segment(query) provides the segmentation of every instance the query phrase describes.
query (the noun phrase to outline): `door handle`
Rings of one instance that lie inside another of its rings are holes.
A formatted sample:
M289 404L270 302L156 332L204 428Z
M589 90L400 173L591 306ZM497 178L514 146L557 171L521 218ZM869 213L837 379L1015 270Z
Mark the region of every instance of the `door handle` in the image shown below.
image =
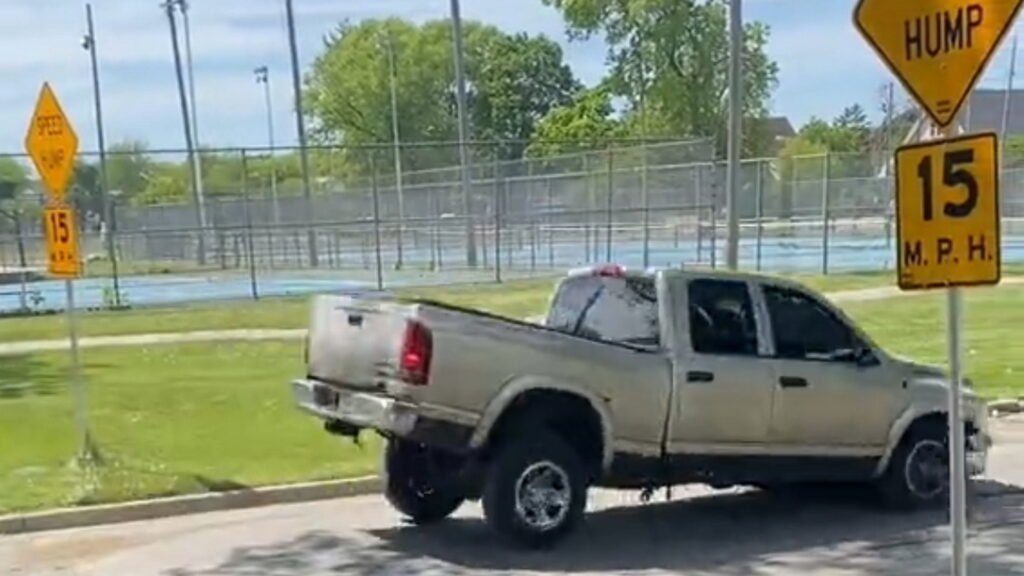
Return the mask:
M700 371L688 371L686 377L687 382L696 382L705 383L714 381L714 375L712 372Z
M805 388L809 386L808 382L805 378L799 377L782 376L778 379L782 388Z

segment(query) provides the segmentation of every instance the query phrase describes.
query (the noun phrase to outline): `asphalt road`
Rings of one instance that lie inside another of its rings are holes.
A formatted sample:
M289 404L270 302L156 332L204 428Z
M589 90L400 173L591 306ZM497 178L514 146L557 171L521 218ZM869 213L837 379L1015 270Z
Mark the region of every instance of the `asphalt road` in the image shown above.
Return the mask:
M639 504L635 494L595 491L585 527L560 547L550 552L527 553L504 546L479 519L479 506L467 505L450 522L424 529L404 525L379 496L181 517L147 522L8 537L0 540L0 572L17 575L148 576L279 576L551 573L576 575L636 573L645 575L680 574L739 576L798 575L930 575L948 573L948 543L944 512L905 514L882 511L855 493L777 494L738 490L715 492L694 488L676 491L671 502L660 492L650 504ZM1024 420L993 423L997 443L990 461L990 478L977 482L970 506L970 570L971 576L1024 574L1024 453Z

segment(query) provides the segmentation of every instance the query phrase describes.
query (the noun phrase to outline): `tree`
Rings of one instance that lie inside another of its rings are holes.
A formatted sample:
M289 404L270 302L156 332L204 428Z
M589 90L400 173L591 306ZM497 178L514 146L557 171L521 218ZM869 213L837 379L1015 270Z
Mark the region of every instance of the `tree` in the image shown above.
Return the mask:
M389 50L394 53L396 76L396 98L402 142L451 141L457 136L450 25L449 21L433 21L418 26L400 19L362 21L357 25L343 23L326 39L324 51L315 60L305 86L309 112L314 125L313 135L318 141L355 147L392 141ZM464 24L468 93L474 137L501 140L526 140L537 122L550 110L569 101L579 85L564 62L559 46L547 38L505 34L497 28L470 21ZM453 164L458 160L455 146L406 148L402 157L406 168L412 170ZM365 175L368 156L364 151L348 150L344 159ZM523 146L508 152L520 155ZM383 165L391 159L377 157Z
M779 155L777 172L780 186L780 193L777 200L770 198L766 199L766 213L770 213L775 209L781 218L788 219L794 217L794 199L802 181L816 178L820 181L823 176L823 164L820 159L824 158L828 149L826 145L803 134L788 140ZM807 159L813 157L820 158L814 162L814 170L813 175L805 166ZM820 128L820 124L814 125Z
M542 0L561 11L569 27L571 37L582 40L601 33L609 46L610 80L619 95L630 101L634 110L641 90L646 95L648 111L657 115L676 136L715 137L720 153L725 151L726 137L728 71L728 0ZM770 30L763 23L753 22L746 25L744 33L744 118L760 118L766 115L771 94L777 84L778 66L764 53ZM637 71L639 65L650 71L645 74Z
M602 88L582 91L570 105L554 109L541 119L538 123L527 152L529 157L547 157L579 151L605 147L606 142L621 132L622 128L621 122L612 116L613 111L610 92Z
M119 191L122 197L130 200L146 189L151 171L155 163L146 155L147 146L144 142L136 141L126 141L112 145L108 150L107 157L107 182L110 191Z
M30 204L25 198L23 192L29 188L29 177L26 168L15 160L8 157L0 157L0 223L8 223L13 230L15 235L19 257L19 265L24 268L27 264L23 233L23 223L26 211Z

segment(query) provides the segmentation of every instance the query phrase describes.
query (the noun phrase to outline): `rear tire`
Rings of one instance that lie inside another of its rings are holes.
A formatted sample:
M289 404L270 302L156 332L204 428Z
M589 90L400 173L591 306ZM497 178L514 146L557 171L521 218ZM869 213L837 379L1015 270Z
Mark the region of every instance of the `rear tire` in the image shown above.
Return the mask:
M437 522L450 516L463 502L465 498L457 491L455 479L456 470L445 470L445 456L430 448L398 439L389 439L384 454L384 466L385 496L389 503L413 523L421 525Z
M894 451L886 471L880 482L881 493L886 504L891 507L906 510L936 507L944 504L948 501L949 487L949 458L948 437L944 426L928 423L910 429Z
M583 518L587 499L587 471L581 459L572 448L557 435L544 429L528 432L500 447L488 471L482 501L486 520L499 534L526 548L542 548L551 547L571 532Z

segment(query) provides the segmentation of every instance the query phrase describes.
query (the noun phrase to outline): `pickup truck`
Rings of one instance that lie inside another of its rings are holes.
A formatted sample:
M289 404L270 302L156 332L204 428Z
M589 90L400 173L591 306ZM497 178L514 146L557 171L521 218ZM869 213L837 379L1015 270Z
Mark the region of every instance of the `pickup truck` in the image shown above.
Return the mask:
M328 295L314 296L307 344L307 375L291 383L297 406L322 420L327 431L356 438L361 430L374 430L387 439L383 459L384 492L389 502L413 523L425 524L446 518L466 500L482 500L485 519L501 534L526 547L552 546L583 519L589 487L647 490L687 483L770 488L794 483L849 482L872 484L888 503L905 508L942 504L947 496L949 470L947 413L949 386L943 370L891 356L827 299L796 283L760 275L690 270L629 271L614 265L574 271L558 282L545 319L530 323L432 302ZM990 444L986 406L967 385L962 394L968 474L982 474Z

